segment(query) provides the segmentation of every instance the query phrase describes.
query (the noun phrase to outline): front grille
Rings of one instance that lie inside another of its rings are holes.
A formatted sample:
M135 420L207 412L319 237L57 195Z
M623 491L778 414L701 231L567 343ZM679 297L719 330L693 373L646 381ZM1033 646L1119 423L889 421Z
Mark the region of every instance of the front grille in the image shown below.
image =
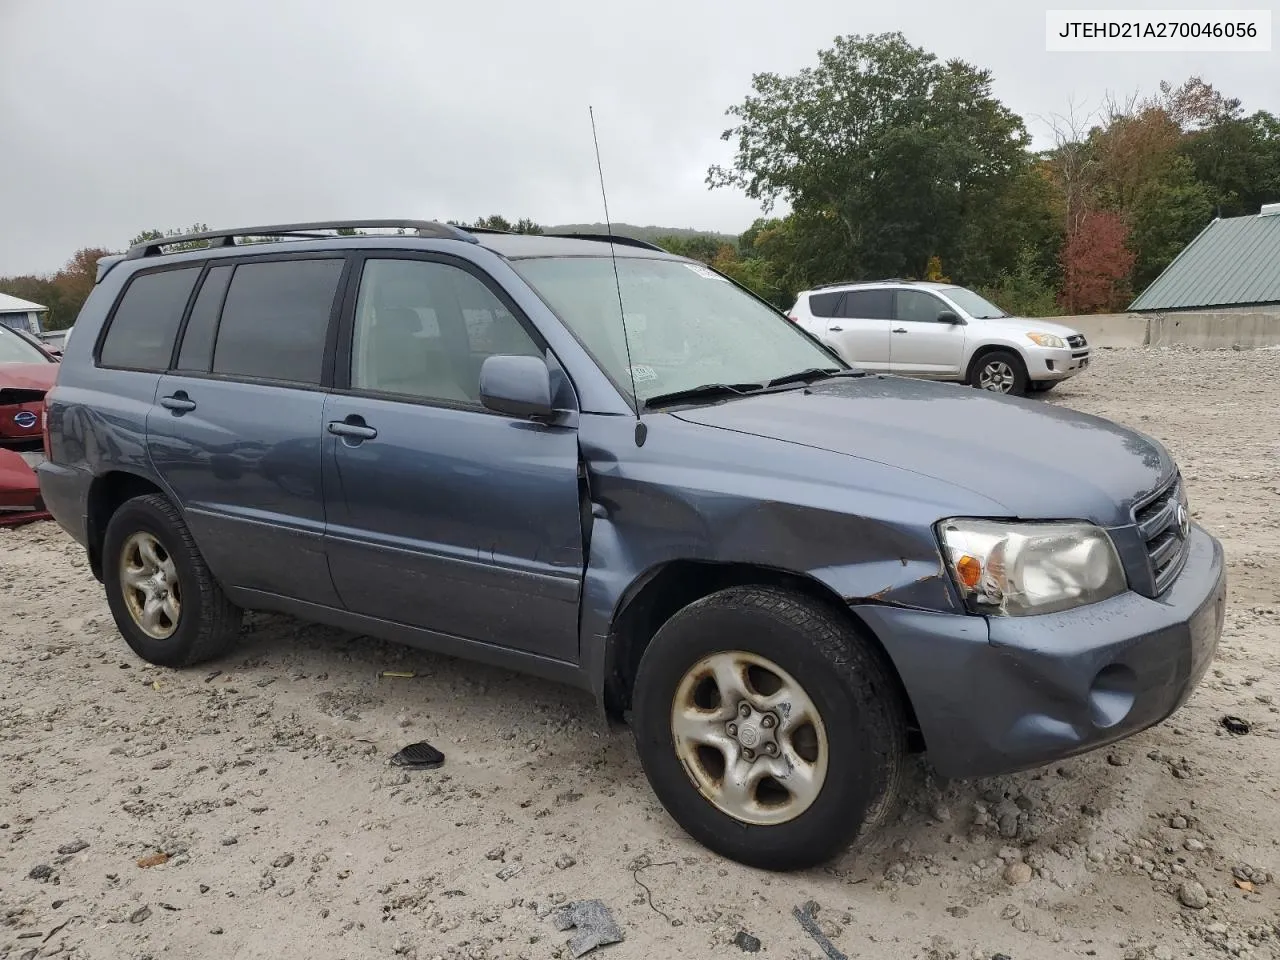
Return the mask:
M1080 334L1075 334L1067 338L1068 345L1073 349L1083 347L1087 345L1086 338Z
M1189 517L1187 513L1183 494L1182 479L1179 475L1155 496L1134 511L1134 520L1147 551L1156 594L1163 593L1177 576L1186 560L1188 548Z

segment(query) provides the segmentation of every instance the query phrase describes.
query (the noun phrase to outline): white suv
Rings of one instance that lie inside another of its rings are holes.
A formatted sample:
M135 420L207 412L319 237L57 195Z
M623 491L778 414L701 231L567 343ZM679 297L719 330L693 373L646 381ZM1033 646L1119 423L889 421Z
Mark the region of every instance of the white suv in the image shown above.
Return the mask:
M1090 352L1085 337L1071 328L1038 320L1012 317L969 289L941 283L894 280L877 282L830 284L801 292L788 316L854 366L870 371L968 383L983 390L1016 395L1045 391L1089 366Z

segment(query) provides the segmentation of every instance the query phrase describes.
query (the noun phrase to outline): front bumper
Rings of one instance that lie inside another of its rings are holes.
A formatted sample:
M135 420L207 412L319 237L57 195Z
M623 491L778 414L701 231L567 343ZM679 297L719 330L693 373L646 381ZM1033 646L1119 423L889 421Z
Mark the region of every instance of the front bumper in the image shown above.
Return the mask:
M1091 349L1087 346L1079 348L1049 348L1031 347L1024 352L1029 380L1034 381L1061 381L1087 369L1091 362Z
M988 776L1036 767L1115 742L1163 721L1187 700L1208 669L1223 628L1227 579L1221 544L1200 528L1193 526L1185 568L1164 594L1152 600L1131 591L1106 601L1062 613L1021 618L984 618L874 605L856 605L853 610L876 632L897 668L913 707L933 766L946 777Z

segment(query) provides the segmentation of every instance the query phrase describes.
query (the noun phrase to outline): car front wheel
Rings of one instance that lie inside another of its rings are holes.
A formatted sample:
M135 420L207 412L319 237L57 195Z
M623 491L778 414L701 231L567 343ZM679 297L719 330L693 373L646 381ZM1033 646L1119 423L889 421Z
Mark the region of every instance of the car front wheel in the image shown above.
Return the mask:
M681 610L658 631L642 658L635 685L633 723L639 757L654 791L672 817L695 839L717 853L752 866L780 870L810 867L839 854L859 833L883 821L896 803L905 752L905 718L899 689L880 656L839 612L805 596L773 588L739 587L715 593Z
M1024 361L1014 352L1001 350L985 354L974 363L969 376L970 384L976 388L992 392L1016 396L1024 396L1027 390L1028 379Z

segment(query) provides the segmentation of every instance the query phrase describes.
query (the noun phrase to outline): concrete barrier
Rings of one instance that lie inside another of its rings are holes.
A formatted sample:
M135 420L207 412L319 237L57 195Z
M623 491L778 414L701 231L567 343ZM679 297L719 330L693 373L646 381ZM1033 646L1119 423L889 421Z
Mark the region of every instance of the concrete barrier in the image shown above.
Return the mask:
M1134 314L1111 314L1107 315L1082 315L1045 318L1080 331L1092 347L1136 347L1148 345L1148 322L1146 317Z
M1044 318L1080 331L1094 347L1127 347L1144 346L1157 347L1184 346L1201 349L1259 348L1280 346L1280 308L1272 310L1206 311L1142 314L1132 313Z

